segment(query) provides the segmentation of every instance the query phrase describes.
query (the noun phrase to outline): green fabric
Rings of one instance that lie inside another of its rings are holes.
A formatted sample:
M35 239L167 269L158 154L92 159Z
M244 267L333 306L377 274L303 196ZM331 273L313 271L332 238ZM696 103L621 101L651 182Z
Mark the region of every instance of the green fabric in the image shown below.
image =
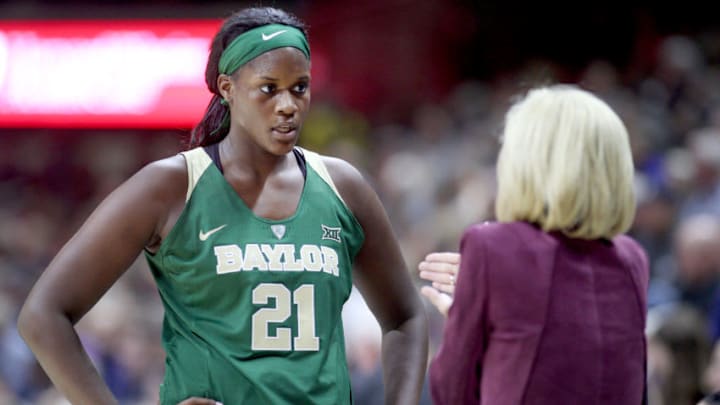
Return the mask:
M160 389L160 404L174 405L191 396L208 397L228 405L257 404L348 404L351 397L341 313L352 287L352 263L364 240L362 228L350 211L320 175L309 164L302 194L295 214L283 220L270 220L256 216L237 194L213 163L188 174L197 181L181 215L155 255L146 254L164 306L163 343L167 355L165 377ZM208 162L209 157L201 147L184 153L188 161Z
M255 28L245 32L234 39L223 52L219 62L219 72L223 74L232 74L239 68L256 57L264 53L277 48L286 47L294 47L303 52L308 59L310 59L310 52L308 43L306 38L302 31L294 27L278 24L271 24Z

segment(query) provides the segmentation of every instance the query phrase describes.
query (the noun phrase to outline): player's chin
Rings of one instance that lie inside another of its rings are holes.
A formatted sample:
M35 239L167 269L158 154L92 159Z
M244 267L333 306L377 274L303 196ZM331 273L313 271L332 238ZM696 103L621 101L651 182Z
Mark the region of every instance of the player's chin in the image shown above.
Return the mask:
M293 141L289 141L279 142L275 141L271 143L267 149L271 154L278 156L282 156L292 152L295 147L297 143L297 139Z
M298 130L292 130L294 131L281 133L279 132L273 131L271 138L272 149L278 154L285 154L291 151L296 145L298 141Z

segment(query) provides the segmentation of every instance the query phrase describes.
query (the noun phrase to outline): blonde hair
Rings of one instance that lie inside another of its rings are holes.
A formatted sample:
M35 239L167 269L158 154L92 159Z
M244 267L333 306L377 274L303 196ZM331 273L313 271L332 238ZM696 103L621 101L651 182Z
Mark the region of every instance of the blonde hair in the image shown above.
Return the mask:
M503 222L526 221L538 224L545 231L559 230L571 237L587 239L611 238L628 230L632 223L635 212L635 199L633 187L634 170L627 131L620 119L605 102L588 92L571 85L556 85L531 90L526 97L513 105L507 113L502 147L497 162L498 193L495 206L497 219Z

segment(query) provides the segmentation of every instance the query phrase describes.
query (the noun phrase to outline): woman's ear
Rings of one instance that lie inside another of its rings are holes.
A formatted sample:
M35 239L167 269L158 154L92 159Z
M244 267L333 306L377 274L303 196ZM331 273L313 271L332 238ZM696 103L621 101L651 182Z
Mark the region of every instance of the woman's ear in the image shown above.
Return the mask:
M231 91L233 84L232 80L230 76L225 74L220 74L217 79L217 84L218 90L220 94L224 100L229 100L230 98Z

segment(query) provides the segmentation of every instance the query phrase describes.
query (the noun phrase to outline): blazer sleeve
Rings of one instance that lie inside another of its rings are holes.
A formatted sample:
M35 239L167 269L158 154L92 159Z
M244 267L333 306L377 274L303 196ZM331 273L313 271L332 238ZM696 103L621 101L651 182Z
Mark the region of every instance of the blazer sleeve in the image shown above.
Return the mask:
M482 372L481 362L486 347L487 309L488 294L487 281L486 250L484 236L480 226L476 225L467 230L462 237L460 248L461 260L453 303L450 308L444 331L442 343L437 355L430 367L430 388L435 405L452 404L471 404L480 402L480 384Z

